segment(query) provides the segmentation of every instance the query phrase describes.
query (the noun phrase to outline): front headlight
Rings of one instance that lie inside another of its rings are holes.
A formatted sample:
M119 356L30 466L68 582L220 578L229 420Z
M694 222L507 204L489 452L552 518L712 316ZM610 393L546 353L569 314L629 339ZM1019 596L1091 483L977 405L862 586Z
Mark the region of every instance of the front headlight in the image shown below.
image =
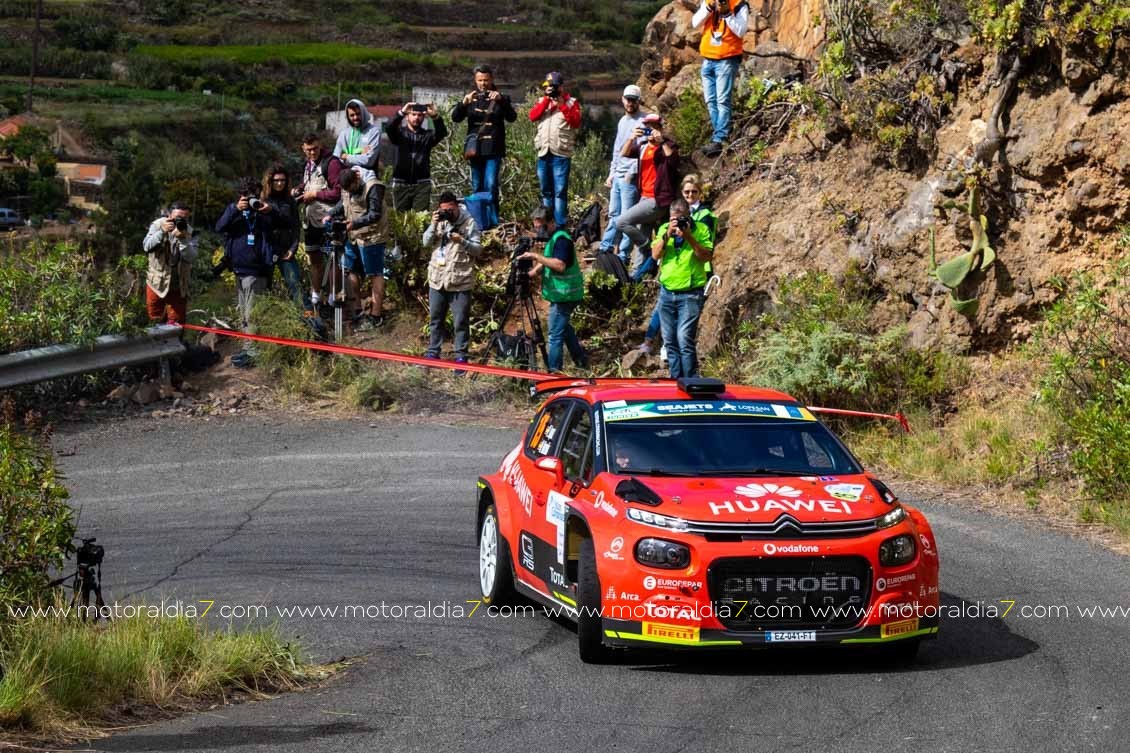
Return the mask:
M907 517L904 509L900 506L895 508L878 519L878 528L882 529L891 527L901 522Z
M679 543L653 538L645 538L638 542L635 549L636 560L641 564L668 569L684 569L689 565L690 555L689 548Z
M916 552L916 547L914 537L905 533L888 539L881 543L879 550L879 561L881 566L888 567L903 565L914 559Z
M628 507L628 518L634 521L660 528L664 528L672 530L686 530L688 525L686 521L680 518L671 517L633 507Z

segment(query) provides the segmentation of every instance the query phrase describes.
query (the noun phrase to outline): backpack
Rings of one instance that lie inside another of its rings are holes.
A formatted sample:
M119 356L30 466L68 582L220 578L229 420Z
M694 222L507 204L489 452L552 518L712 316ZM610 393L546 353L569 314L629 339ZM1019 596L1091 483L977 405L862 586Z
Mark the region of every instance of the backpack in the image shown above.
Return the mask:
M591 244L601 236L601 204L598 202L594 202L585 209L575 227L574 237L579 238L583 237L587 245Z
M616 280L618 284L623 285L630 283L631 279L628 271L619 255L614 251L599 251L593 262L593 267L598 270L612 276Z

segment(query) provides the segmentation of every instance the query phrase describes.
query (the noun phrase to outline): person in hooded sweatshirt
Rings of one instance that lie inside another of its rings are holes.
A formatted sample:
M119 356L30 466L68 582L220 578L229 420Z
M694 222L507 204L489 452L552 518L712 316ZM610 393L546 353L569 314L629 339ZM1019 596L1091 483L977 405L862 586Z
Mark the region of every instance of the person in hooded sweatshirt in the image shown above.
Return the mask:
M350 125L339 134L332 154L339 158L345 166L355 169L358 173L363 184L376 179L380 153L381 137L382 130L375 124L371 115L362 101L358 99L350 99L346 106L347 120Z

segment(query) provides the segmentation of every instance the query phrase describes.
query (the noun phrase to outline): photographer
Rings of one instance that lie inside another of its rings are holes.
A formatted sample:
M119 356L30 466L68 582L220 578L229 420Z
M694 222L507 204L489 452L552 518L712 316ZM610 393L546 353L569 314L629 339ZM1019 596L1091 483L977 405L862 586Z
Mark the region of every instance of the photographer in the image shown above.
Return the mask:
M543 205L553 210L556 224L564 227L568 222L568 184L572 157L581 124L582 114L579 102L564 89L564 78L562 72L549 72L541 85L543 95L529 112L529 120L536 124L534 143L537 154L537 170Z
M610 189L608 209L608 225L600 244L600 252L611 252L619 248L619 253L626 267L631 261L628 254L631 247L631 240L616 228L616 219L638 202L639 192L636 178L637 160L623 156L624 145L634 137L634 131L646 115L640 110L641 89L635 85L627 85L623 91L621 102L625 113L619 120L613 146L609 174L604 185Z
M326 212L340 200L340 176L343 169L342 162L322 146L319 136L309 132L303 139L302 150L305 160L302 182L291 193L302 206L301 216L304 230L305 250L310 261L311 277L311 306L316 309L320 301L320 292L324 270L324 255L322 248L325 239L323 223Z
M716 156L722 152L722 144L730 134L732 109L731 102L734 83L743 58L743 38L748 27L749 7L745 0L739 0L735 5L729 0L703 0L692 18L692 26L696 29L704 26L699 47L700 53L704 59L701 69L701 79L705 101L713 130L712 142L701 150L706 156Z
M529 273L530 278L542 275L542 297L549 302L548 327L548 371L560 372L563 366L562 344L566 346L575 365L587 369L589 362L570 321L572 313L584 297L584 281L572 239L567 231L558 227L548 207L538 207L531 216L537 240L546 242L541 254L530 250L517 258L530 261L533 265Z
M616 228L629 237L636 247L633 281L639 282L653 267L646 229L666 216L667 209L677 196L677 172L679 153L677 145L663 134L663 120L657 113L645 116L623 147L623 156L637 159L636 181L640 191L640 199L632 208L622 213L616 221Z
M265 291L271 275L274 261L273 254L268 238L272 228L272 206L259 198L259 187L253 179L245 178L240 182L237 200L228 206L214 229L223 237L225 266L236 275L237 306L241 316L243 332L251 333L250 317L256 294ZM231 359L234 366L249 367L253 360L253 348L246 347Z
M157 323L184 324L186 316L187 298L192 264L197 254L196 242L193 238L193 228L187 223L191 212L182 204L174 201L162 216L151 223L143 242L143 248L149 258L146 279L146 306L149 319Z
M350 99L346 106L346 114L349 127L342 131L337 138L333 152L334 156L339 158L345 167L359 171L363 182L376 178L379 163L381 139L381 130L373 121L371 114L360 99Z
M468 130L464 145L464 155L469 161L472 193L489 192L492 197L489 227L497 225L499 208L499 171L502 159L505 155L505 122L514 122L518 115L508 96L501 94L495 87L492 69L486 65L478 65L474 70L475 89L467 94L454 108L452 114L453 123L467 120Z
M697 222L691 218L688 202L680 197L670 204L669 222L660 227L651 249L651 257L659 263L659 310L662 335L667 347L667 358L671 379L698 376L696 341L698 323L701 313L705 288L709 275L708 266L713 254L713 232L706 222Z
M439 358L444 337L445 321L449 307L453 317L455 361L461 363L467 363L470 336L469 329L469 317L474 270L473 261L481 254L480 231L471 215L458 202L454 194L446 190L439 198L439 207L432 215L432 219L422 238L423 246L432 250L428 271L430 327L430 338L426 358Z
M273 211L271 228L268 239L271 247L278 256L277 264L287 288L288 294L298 307L303 308L303 298L300 267L296 256L300 232L299 208L291 193L290 181L283 164L274 164L264 173L261 196L270 204Z
M385 128L390 142L397 147L397 157L392 176L392 188L394 207L397 211L427 211L430 207L432 182L430 156L436 145L449 134L434 105L411 102L406 103ZM434 130L425 127L425 118L431 118L435 126Z
M353 303L352 319L359 329L372 329L383 324L382 316L385 281L383 276L388 224L384 208L385 186L374 178L363 182L358 172L346 169L341 176L342 200L328 212L326 222L344 217L348 241L341 262L342 273L347 275L347 300ZM371 284L371 306L369 315L362 317L360 298L361 281L358 272L359 268Z

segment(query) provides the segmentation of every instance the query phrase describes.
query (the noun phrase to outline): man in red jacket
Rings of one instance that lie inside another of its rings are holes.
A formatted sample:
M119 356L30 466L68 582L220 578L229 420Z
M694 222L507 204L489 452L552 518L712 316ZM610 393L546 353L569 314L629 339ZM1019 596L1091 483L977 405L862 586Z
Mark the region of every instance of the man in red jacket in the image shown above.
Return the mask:
M568 222L568 183L572 157L581 125L581 104L565 90L563 74L554 70L548 74L541 85L543 95L529 112L529 119L537 125L534 140L537 157L537 170L543 205L553 210L557 226L564 227Z

